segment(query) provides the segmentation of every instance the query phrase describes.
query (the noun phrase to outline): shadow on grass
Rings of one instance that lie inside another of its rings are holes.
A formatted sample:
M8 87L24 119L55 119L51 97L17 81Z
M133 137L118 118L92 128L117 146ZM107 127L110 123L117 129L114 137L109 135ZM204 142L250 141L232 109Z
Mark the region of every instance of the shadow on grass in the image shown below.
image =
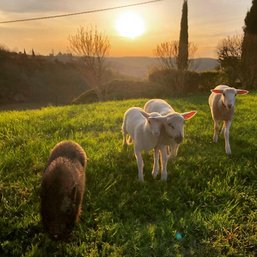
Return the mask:
M177 174L169 174L169 178L167 182L163 182L158 179L154 180L151 175L152 156L147 154L143 155L145 165L144 169L145 179L144 183L138 181L136 160L133 154L133 150L129 148L127 151L123 150L114 153L108 163L114 163L111 167L105 162L98 163L97 167L92 167L88 175L88 188L86 194L84 206L84 213L81 220L86 223L86 231L104 229L106 242L113 241L118 243L127 245L127 252L132 249L134 244L138 245L140 256L144 256L140 250L146 248L151 248L150 243L154 244L152 251L156 251L156 256L170 256L157 245L161 245L163 249L168 249L174 253L180 253L188 255L196 253L199 247L203 249L205 253L211 252L213 257L217 254L213 247L204 243L211 232L205 227L204 223L200 224L194 222L194 215L195 211L199 206L190 204L198 197L201 188L197 184L197 189L189 188L194 186L190 177L186 177L187 173L182 175L184 180L180 178L175 167L176 163L169 164L170 168ZM176 231L181 231L185 233L185 238L180 241L175 238ZM114 236L108 233L108 229L113 226L117 226L116 231ZM195 175L194 181L199 181L199 177L203 176L202 173ZM152 228L155 232L150 232ZM119 164L119 167L114 164Z

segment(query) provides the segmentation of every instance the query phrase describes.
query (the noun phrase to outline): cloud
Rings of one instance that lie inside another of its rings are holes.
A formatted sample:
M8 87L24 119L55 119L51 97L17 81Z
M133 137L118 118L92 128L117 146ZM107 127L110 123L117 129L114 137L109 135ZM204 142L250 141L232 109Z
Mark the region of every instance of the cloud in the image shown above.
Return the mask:
M100 0L78 0L74 1L66 0L40 0L42 1L36 0L0 0L0 12L23 13L34 13L65 12L69 12L87 10L96 9L110 6L117 5L118 0L105 0L104 3ZM124 1L119 0L119 4L125 4Z
M66 11L71 10L72 6L73 5L69 2L71 1L63 0L54 0L56 1L48 0L41 1L35 0L11 0L13 1L7 0L1 0L0 3L0 11L5 12L23 13L38 12L42 12L40 13L54 11L52 12L62 11ZM76 1L76 6L79 2L81 1Z

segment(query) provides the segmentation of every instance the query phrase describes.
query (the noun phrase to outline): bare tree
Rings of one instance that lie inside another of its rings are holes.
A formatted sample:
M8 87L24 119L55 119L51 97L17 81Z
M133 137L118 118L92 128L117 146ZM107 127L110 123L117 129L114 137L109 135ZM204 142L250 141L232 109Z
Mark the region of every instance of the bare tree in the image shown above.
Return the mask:
M173 41L169 42L164 42L159 44L154 51L154 55L158 58L160 64L163 69L178 69L178 56L179 42L177 41ZM188 47L188 51L190 59L188 59L188 65L189 69L192 69L195 64L192 60L194 56L198 49L197 45L192 42L189 42Z
M77 55L82 57L83 66L83 72L85 76L91 87L95 89L99 100L104 100L106 94L103 81L103 75L106 68L105 65L105 59L109 52L111 46L108 37L102 33L97 30L97 27L86 27L81 26L77 31L76 35L70 35L68 39L69 41L69 48L71 52Z
M241 35L235 35L233 36L229 36L218 43L217 50L218 57L220 62L226 61L226 60L231 58L233 59L237 59L237 60L241 59L242 51L242 44L243 36Z
M178 41L173 41L169 42L163 42L158 45L154 51L154 55L158 58L160 65L165 69L173 69L177 68L178 49Z
M188 63L188 69L191 70L196 70L199 66L199 61L195 61L194 56L195 58L195 55L198 50L198 45L193 42L189 42L188 45L188 52L189 56Z
M233 36L225 38L218 43L217 50L218 59L222 70L224 71L227 76L228 82L230 83L234 83L237 79L241 80L241 63L242 49L243 35L235 35Z

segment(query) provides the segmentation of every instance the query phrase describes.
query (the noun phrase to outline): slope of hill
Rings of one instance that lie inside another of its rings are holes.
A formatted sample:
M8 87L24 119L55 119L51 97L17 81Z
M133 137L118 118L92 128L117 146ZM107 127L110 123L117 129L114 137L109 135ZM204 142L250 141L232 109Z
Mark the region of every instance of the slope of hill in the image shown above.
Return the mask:
M250 94L237 99L237 110L231 131L232 156L228 158L225 154L223 137L216 145L212 141L213 124L206 103L206 95L174 99L169 101L176 110L182 112L193 109L198 111L197 115L186 124L184 141L174 162L168 161L168 182L160 182L160 174L155 181L151 175L153 158L151 154L143 154L145 183L139 183L137 177L137 167L132 145L124 150L122 143L121 127L123 115L126 109L132 106L143 106L147 99L111 102L74 106L50 107L39 110L16 112L0 112L0 228L0 247L1 257L14 256L58 256L122 256L126 257L143 256L159 256L163 257L178 256L255 256L257 251L257 199L256 194L257 176L256 172L257 146L256 132L257 124L252 115L257 109L257 94ZM75 140L85 149L88 159L86 189L80 222L76 225L70 240L64 243L51 241L43 232L39 212L39 197L41 178L50 150L58 142L65 139Z

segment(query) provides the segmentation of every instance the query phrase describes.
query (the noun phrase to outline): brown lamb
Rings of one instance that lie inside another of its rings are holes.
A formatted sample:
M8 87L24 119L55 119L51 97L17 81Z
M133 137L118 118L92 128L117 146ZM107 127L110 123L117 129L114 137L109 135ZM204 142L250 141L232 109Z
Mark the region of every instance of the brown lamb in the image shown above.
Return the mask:
M67 238L72 231L76 221L78 221L80 215L84 192L85 184L85 170L87 163L86 154L80 145L71 141L62 141L55 146L52 150L45 169L42 176L41 191L41 216L44 229L50 236L53 240L61 240Z

